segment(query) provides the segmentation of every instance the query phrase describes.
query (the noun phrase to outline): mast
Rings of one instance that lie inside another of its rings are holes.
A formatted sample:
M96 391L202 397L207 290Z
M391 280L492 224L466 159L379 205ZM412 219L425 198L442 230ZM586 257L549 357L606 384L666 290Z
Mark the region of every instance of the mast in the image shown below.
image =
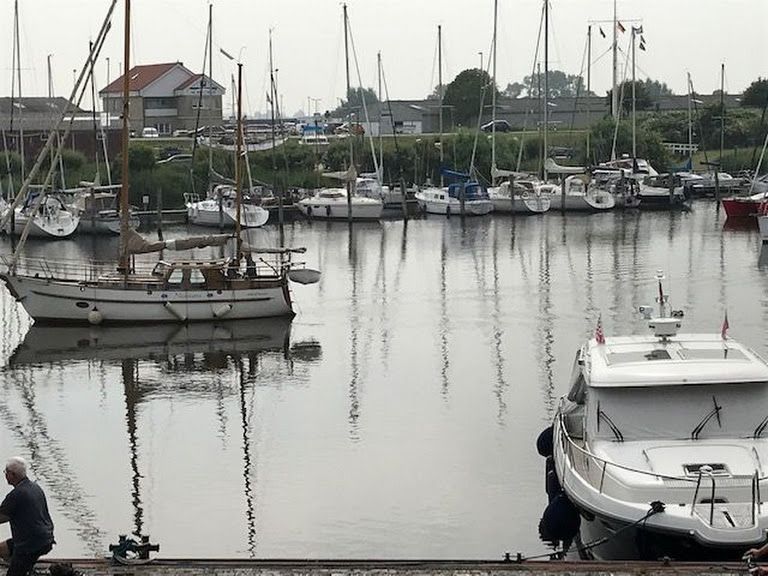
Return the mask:
M347 5L343 3L344 34L345 58L346 84L346 93L347 103L349 106L351 84L350 81L349 56L349 49L348 42L349 38L348 31L348 24Z
M269 34L269 55L270 81L271 121L272 157L273 183L273 193L277 193L278 203L278 219L281 239L280 245L284 245L283 238L283 190L277 191L277 172L276 149L276 128L275 105L278 92L273 61L272 34L271 28Z
M208 90L209 101L208 104L210 112L208 122L208 186L209 198L213 188L213 132L213 119L212 115L213 105L213 63L212 10L212 4L209 4L208 42L208 61L209 67ZM198 134L194 134L195 141L196 143Z
M549 22L549 0L545 0L544 25L545 30L544 47L544 90L543 113L544 130L543 147L543 177L546 182L548 175L546 166L546 162L548 154L548 132L549 114L548 110L549 106L548 97L549 99L548 64L549 40L548 36Z
M237 120L236 129L237 133L236 144L235 176L236 184L236 219L235 224L236 246L236 257L239 261L242 243L241 234L241 205L242 199L241 178L241 168L243 139L242 124L242 63L238 62L237 97Z
M120 204L120 248L118 269L127 275L128 271L128 264L127 242L129 226L128 218L129 214L129 121L130 107L129 103L130 61L130 26L131 0L125 0L124 33L123 103L122 144L121 142L122 158Z
M440 187L444 187L444 179L442 171L444 161L443 138L444 125L443 124L443 113L444 93L442 75L442 29L441 25L438 25L438 80L439 102L439 156L440 164L439 168L440 176Z
M613 118L618 122L619 114L618 91L617 89L618 77L618 41L617 0L614 0L613 23L612 57L612 101L611 105Z
M693 99L691 84L691 80L690 71L687 74L688 100L687 110L688 114L688 155L691 159L693 154L692 143L693 138L692 133L692 97Z
M633 24L631 37L632 43L632 155L634 161L637 157L636 140L636 65L636 29Z
M492 66L492 127L492 151L491 174L491 183L495 185L495 173L497 168L496 161L496 91L496 76L497 70L496 66L497 62L496 54L497 50L497 35L498 13L498 0L494 0L494 16L493 39Z
M14 36L17 70L16 70L18 86L19 110L19 145L18 149L20 154L21 180L24 181L25 177L25 151L24 132L22 118L22 112L23 108L22 103L21 63L19 22L19 13L18 0L15 0L14 7Z
M379 99L379 170L381 173L377 175L380 186L384 177L383 170L383 136L381 128L382 124L382 104L383 100L382 81L382 68L381 53L380 50L377 54L378 87Z
M721 168L724 145L724 136L725 116L724 93L724 62L721 65L720 103L720 137L719 152L720 156L719 161L718 170L722 169Z
M586 146L586 164L590 166L591 126L591 122L590 118L591 106L590 98L591 92L591 61L592 39L592 26L588 24L588 35L587 58L587 93L585 99L587 103L586 116L587 125Z

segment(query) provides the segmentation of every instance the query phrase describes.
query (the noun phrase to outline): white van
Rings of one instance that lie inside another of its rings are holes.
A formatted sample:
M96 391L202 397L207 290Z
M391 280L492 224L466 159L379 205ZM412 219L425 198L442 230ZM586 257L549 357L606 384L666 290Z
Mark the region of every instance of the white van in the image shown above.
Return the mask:
M144 138L159 138L159 134L157 129L153 127L145 127L142 131L141 137Z

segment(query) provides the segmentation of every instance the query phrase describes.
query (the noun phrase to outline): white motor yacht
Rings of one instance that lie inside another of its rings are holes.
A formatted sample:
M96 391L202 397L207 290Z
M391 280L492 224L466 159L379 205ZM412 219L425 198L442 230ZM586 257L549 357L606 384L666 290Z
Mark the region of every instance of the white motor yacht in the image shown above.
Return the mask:
M347 190L343 188L324 188L319 190L311 197L300 200L295 204L306 217L320 219L347 219L351 216L352 220L379 220L383 210L383 202L379 199L365 197L353 194L351 198L347 198Z
M493 204L494 212L504 212L520 214L540 214L549 210L551 205L551 195L557 192L557 187L551 184L545 184L533 179L514 179L516 180L502 182L498 187L488 188L488 194Z
M236 190L231 185L217 185L206 199L201 200L193 195L185 195L188 219L189 223L201 226L229 228L234 228L237 220L237 207ZM259 205L243 202L240 206L240 225L244 228L252 228L264 226L269 217L269 211Z
M550 503L539 527L556 539L566 541L574 537L583 557L631 560L669 558L681 560L738 560L746 550L764 542L768 528L768 507L763 500L768 491L768 364L749 348L727 337L727 316L720 334L678 334L683 312L669 311L659 275L659 317L651 317L655 308L646 305L640 308L653 333L646 336L605 336L599 323L595 337L584 344L577 353L568 397L562 399L554 421L550 445L539 443L539 452L548 456L549 469L557 474L547 480Z
M391 188L389 186L381 184L379 180L373 176L361 175L355 180L355 195L382 201L385 207L401 208L403 197L399 187Z

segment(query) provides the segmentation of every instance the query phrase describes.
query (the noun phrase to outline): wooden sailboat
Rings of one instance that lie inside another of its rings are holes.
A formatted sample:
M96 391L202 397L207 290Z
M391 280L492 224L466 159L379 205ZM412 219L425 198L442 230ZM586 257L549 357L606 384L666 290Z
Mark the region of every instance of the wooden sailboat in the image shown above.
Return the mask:
M120 249L118 269L111 271L90 267L19 258L19 247L12 257L5 259L6 268L0 274L11 293L37 322L62 323L98 323L133 324L139 322L182 322L224 319L229 320L294 315L288 279L303 283L318 282L320 272L308 270L291 259L293 255L305 252L304 248L275 248L259 249L243 244L240 235L239 217L236 221L234 257L211 260L197 260L159 261L152 266L137 265L134 255L164 250L187 250L212 246L225 246L233 237L225 234L155 242L149 242L129 228L129 172L128 168L129 114L129 76L126 72L123 79L122 186L120 197ZM130 0L125 0L125 71L129 70ZM237 217L242 196L239 161L236 172ZM238 159L241 159L242 131L238 129ZM238 97L238 123L241 124L241 105ZM243 65L238 65L240 79ZM94 65L90 57L88 65Z

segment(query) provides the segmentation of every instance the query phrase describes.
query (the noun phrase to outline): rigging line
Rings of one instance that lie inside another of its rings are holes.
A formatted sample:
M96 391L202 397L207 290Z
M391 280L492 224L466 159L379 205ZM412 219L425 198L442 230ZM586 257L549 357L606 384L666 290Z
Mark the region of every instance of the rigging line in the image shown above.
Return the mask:
M198 135L200 124L201 111L203 98L203 84L208 63L209 46L211 42L211 23L209 17L209 24L207 28L202 69L199 86L198 106L196 115L195 128L193 136L192 157L189 170L192 193L196 194L194 170L194 162L195 156L198 146ZM210 152L212 142L208 142ZM209 82L212 82L212 78L209 78ZM208 177L210 182L210 173Z
M349 38L359 85L360 87L360 95L364 113L366 124L368 128L368 140L377 181L381 184L381 174L379 168L378 160L373 141L372 132L370 129L371 125L369 117L367 105L362 86L362 82L355 44L351 28L349 24L349 18L347 15L348 30Z
M574 130L576 112L577 110L580 97L581 88L584 83L584 77L585 65L587 58L589 40L589 36L585 40L580 71L579 72L579 77L581 81L577 82L577 87L574 105L571 116L570 132ZM585 95L588 99L589 94Z
M527 89L527 94L529 98L532 96L532 92L533 84L536 73L536 68L538 60L544 21L544 6L542 6L537 40L529 83ZM519 173L521 165L525 140L525 137L529 114L532 114L532 109L528 108L524 117L524 127L520 139L517 162L515 171Z
M623 78L621 83L617 114L612 145L611 158L612 160L616 159L616 148L620 123L621 123L621 114L623 106L624 94L624 90L627 81L629 54L628 50L625 55L624 71ZM619 47L616 48L623 53Z
M439 47L437 41L435 45L433 56L431 76L430 77L430 84L428 88L427 93L431 95L435 87L434 80L435 82L435 73L437 66L438 55Z

